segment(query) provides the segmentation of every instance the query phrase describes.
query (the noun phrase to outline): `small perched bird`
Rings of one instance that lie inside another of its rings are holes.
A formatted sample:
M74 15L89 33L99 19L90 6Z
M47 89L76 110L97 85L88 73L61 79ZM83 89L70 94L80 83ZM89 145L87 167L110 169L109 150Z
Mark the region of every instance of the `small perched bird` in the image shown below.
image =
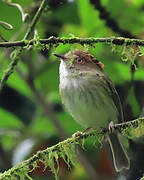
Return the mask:
M75 50L73 51L69 51L66 55L53 54L61 59L60 68L60 92L63 104L64 104L74 119L85 128L93 127L91 128L98 130L102 127L108 127L111 122L117 123L123 121L123 114L119 97L114 87L113 86L111 81L105 73L103 69L104 69L104 65L93 56L85 51L79 50ZM108 137L108 141L110 145L112 153L115 170L118 172L124 169L129 169L130 165L129 159L122 145L118 136L118 132L113 130Z

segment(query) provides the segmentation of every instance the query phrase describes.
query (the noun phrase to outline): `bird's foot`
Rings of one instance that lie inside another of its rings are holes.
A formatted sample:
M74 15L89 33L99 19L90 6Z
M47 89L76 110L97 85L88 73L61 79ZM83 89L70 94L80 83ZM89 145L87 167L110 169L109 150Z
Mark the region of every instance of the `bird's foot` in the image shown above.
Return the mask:
M113 121L112 120L109 124L109 128L108 126L109 131L113 132L115 128L114 129L115 126Z

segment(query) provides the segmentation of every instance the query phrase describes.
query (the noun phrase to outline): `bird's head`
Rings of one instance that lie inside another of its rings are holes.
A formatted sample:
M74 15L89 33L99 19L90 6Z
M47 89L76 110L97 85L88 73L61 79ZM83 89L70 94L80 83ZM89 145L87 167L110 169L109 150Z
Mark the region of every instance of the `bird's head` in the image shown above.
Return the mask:
M99 61L92 55L87 52L84 52L86 51L75 49L77 50L71 51L70 51L64 55L56 54L56 53L54 54L55 56L60 58L61 60L62 65L66 67L65 68L70 72L81 71L91 71L96 70L103 71L104 65Z

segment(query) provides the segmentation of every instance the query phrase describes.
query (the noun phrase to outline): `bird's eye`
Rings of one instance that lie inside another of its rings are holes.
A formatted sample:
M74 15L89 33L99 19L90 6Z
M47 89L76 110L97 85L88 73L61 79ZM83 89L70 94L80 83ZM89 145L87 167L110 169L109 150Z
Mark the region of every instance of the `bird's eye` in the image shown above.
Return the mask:
M85 62L85 60L84 59L79 57L77 60L77 63L80 64L84 64Z

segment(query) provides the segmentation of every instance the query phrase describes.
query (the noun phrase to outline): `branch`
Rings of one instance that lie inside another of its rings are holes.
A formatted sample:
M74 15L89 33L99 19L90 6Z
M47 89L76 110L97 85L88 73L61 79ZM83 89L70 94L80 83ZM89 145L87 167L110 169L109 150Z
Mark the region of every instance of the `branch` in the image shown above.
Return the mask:
M15 49L15 56L13 57L11 62L8 68L4 74L1 80L0 85L0 91L1 91L4 85L9 77L13 72L17 64L20 59L19 57L21 53L22 49L23 48L19 49L16 51ZM36 24L40 16L41 15L44 8L46 4L47 0L43 0L38 10L35 15L29 28L26 34L24 39L26 40L27 38L28 40L32 32L33 31ZM4 43L6 43L5 41Z
M31 24L30 25L28 30L26 34L25 35L24 39L29 39L29 38L31 34L34 30L35 26L41 15L45 7L48 0L43 0L40 6L33 19Z
M15 67L17 64L19 60L19 56L21 53L22 49L18 49L13 51L15 55L14 56L11 60L9 67L5 70L4 75L2 77L0 84L0 93L3 88L6 82L9 77L13 72Z
M54 164L55 160L58 164L58 157L62 157L68 164L71 160L73 163L73 157L72 153L75 153L74 148L75 150L74 145L79 144L81 144L81 141L88 138L88 137L93 136L100 140L102 140L106 134L110 133L108 129L101 129L99 132L95 130L83 133L79 131L75 137L69 138L53 146L41 151L39 151L33 156L27 160L26 160L22 162L0 175L0 180L6 180L15 177L15 179L20 179L22 175L24 180L24 176L28 177L28 173L35 169L37 166L37 161L42 161L45 165L46 167L49 166L57 178L57 171L54 166ZM144 130L144 117L131 121L115 125L114 128L119 130L126 135L126 131L128 133L127 137L131 137L129 136L128 136L131 130L133 132L132 137L137 137L137 130L139 133L141 128L142 132L138 135L142 136L144 133L143 128Z
M73 44L78 43L82 45L86 44L91 45L95 44L96 43L110 43L116 45L124 45L124 43L127 47L129 45L144 46L144 40L138 39L132 39L120 37L116 37L100 38L93 38L95 37L87 38L80 38L76 37L68 38L63 38L51 36L47 39L40 39L39 41L40 43L45 45L48 44L57 44L61 43L66 44ZM11 42L0 42L0 47L4 47L7 48L11 47L15 47L19 46L22 47L34 44L36 40L35 39L28 40L26 40Z
M119 33L119 35L124 37L131 38L135 38L135 36L134 36L128 31L121 28L116 20L110 16L110 14L103 6L102 7L101 0L95 0L97 1L93 0L90 0L90 3L94 5L95 9L97 9L99 11L99 15L100 19L104 19L106 21L106 25L115 32L118 33Z

